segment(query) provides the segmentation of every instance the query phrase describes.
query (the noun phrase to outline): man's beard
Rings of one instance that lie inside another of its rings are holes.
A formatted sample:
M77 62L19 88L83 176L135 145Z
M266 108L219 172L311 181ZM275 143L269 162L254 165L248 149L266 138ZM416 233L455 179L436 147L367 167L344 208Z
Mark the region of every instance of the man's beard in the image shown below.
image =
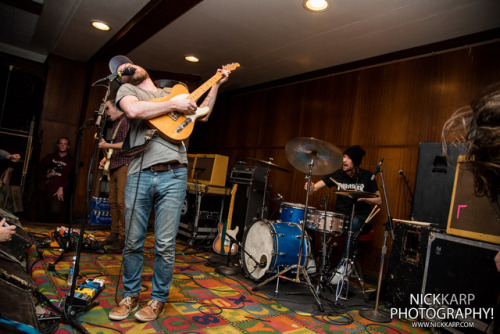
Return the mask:
M140 72L136 71L136 72L130 79L129 83L135 86L141 83L149 77L150 76L146 73L148 72Z

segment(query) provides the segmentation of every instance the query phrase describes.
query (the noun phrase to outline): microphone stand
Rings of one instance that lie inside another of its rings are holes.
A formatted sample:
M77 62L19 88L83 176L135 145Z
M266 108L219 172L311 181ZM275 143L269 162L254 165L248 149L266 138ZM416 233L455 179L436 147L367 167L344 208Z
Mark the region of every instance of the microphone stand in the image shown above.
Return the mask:
M238 245L241 250L260 267L265 267L265 263L261 263L254 258L251 254L247 252L235 238L228 234L226 234L226 236L230 241L229 250L227 255L227 261L226 265L221 265L216 268L216 272L229 276L237 274L239 270L233 265L232 264L230 260L231 254L232 245L234 244Z
M394 240L394 234L391 214L390 213L387 194L384 180L383 175L382 168L380 168L380 172L382 184L383 191L385 200L387 212L387 218L386 229L384 233L384 239L381 251L381 257L379 270L377 290L375 308L374 310L360 310L359 313L363 318L373 321L381 323L388 323L392 321L391 317L386 314L378 310L381 285L385 256L387 252L387 240L389 232L391 233L392 240Z
M414 195L409 184L409 182L406 177L403 171L402 170L399 172L403 179L409 192L410 196L409 205L410 203L410 211L411 215L413 215L414 201Z
M94 148L87 179L87 193L83 211L85 216L82 221L76 247L76 256L74 268L74 273L70 290L66 297L62 314L62 320L82 333L89 333L76 319L77 314L94 306L97 303L93 303L84 308L80 307L75 307L73 303L79 271L79 265L83 240L84 236L86 223L88 219L88 214L90 195L92 189L94 169L96 159L98 150L98 144L102 136L102 116L104 116L104 121L106 121L106 115L102 104L96 121L97 131L97 135L94 142ZM105 103L110 93L111 80L108 84L103 104Z

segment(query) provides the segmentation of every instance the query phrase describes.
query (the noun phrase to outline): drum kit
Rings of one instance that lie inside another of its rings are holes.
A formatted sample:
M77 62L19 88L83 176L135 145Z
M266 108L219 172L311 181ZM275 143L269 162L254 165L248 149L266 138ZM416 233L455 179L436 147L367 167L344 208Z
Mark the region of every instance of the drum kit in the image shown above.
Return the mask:
M313 138L300 137L290 140L285 147L285 153L288 161L298 170L306 174L307 186L305 205L295 203L283 202L280 209L280 218L277 222L263 219L255 220L246 230L243 238L241 258L244 271L250 279L261 282L252 289L256 291L263 285L277 278L275 295L278 294L279 278L298 283L306 283L322 312L323 308L317 292L321 283L330 281L322 276L318 280L318 286L315 290L312 284L306 267L311 255L310 240L306 229L323 233L323 257L320 275L327 275L324 270L325 262L325 246L326 234L344 235L347 229L351 238L351 226L346 226L347 220L343 214L326 211L326 204L324 211L308 206L312 175L324 175L332 172L341 165L343 154L338 148L326 142ZM339 190L337 194L353 198L368 197L373 197L374 194L359 191ZM267 165L268 169L273 168L284 171L288 170L271 162L253 159Z

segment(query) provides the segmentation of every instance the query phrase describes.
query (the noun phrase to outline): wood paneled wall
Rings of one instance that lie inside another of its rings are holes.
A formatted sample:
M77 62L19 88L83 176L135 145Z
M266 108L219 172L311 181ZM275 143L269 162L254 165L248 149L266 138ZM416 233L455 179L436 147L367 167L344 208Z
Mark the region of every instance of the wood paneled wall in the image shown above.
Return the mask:
M419 142L440 142L442 127L446 119L458 108L467 104L484 88L500 79L500 43L495 42L490 44L391 62L307 81L268 89L220 96L209 123L198 123L191 138L190 153L215 153L230 156L230 167L238 161L249 157L264 160L273 157L275 163L290 169L291 173L271 169L269 180L272 190L284 195L286 202L305 203L306 192L302 189L307 176L289 164L285 155L285 145L290 139L298 137L313 137L330 143L343 150L352 145L359 144L367 151L361 167L373 171L380 159L384 158L383 173L390 213L393 218L410 219L409 193L398 171L403 170L414 190L417 169ZM376 232L369 251L361 254L362 266L372 275L378 271L387 214L385 200L382 209L374 221ZM324 189L309 198L310 205L318 207L324 196L329 195L328 209L333 212L335 197L331 190ZM321 175L313 175L313 181L319 180ZM381 180L378 175L377 180L382 194ZM256 164L247 159L247 164Z

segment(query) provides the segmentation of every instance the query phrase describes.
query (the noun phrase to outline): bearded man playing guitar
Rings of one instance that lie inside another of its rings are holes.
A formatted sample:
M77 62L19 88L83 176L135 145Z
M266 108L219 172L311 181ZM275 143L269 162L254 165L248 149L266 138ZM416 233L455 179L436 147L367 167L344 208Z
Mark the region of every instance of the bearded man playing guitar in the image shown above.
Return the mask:
M108 316L112 320L124 320L139 307L139 294L142 290L141 279L143 259L143 249L146 236L149 215L154 205L155 213L155 254L152 284L151 300L134 315L141 322L153 321L163 314L173 277L175 254L175 243L181 211L186 192L187 182L187 156L184 142L167 141L161 134L156 136L158 129L151 131L149 124L152 119L167 115L186 116L196 114L198 107L194 99L187 98L177 99L168 97L176 86L171 91L157 88L145 70L124 56L115 56L110 61L109 65L111 72L118 75L122 84L118 91L116 98L116 106L126 114L130 122L129 141L130 147L139 149L131 149L132 156L129 166L125 197L125 213L126 235L123 256L123 298L119 305L111 310ZM202 119L206 121L210 115L220 85L228 80L229 71L219 69L210 91L201 106L211 109Z

